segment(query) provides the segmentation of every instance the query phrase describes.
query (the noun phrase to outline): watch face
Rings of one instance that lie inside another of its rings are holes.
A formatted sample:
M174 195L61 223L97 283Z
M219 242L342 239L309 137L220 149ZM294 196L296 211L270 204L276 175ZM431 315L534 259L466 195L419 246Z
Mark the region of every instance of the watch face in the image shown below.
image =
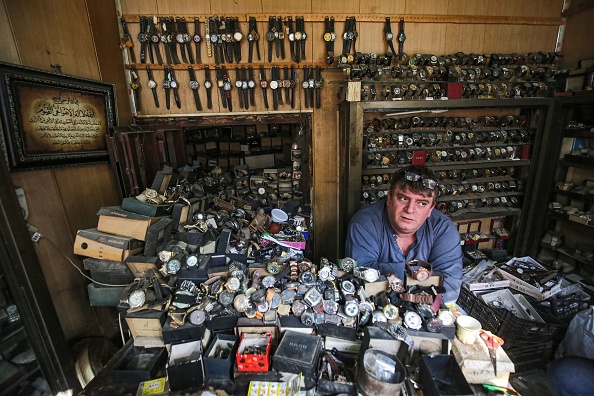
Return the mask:
M302 86L305 90L306 89L309 88L309 84L308 81L303 81Z
M270 274L274 275L278 274L281 270L280 266L279 265L276 261L272 261L267 264L267 270Z
M302 315L306 308L302 301L301 300L297 300L292 303L292 308L291 306L292 311L295 316L299 317Z
M372 319L372 323L375 324L381 323L385 323L387 322L387 318L386 317L382 311L377 310L373 312Z
M198 264L198 257L195 255L191 255L186 258L186 267L191 268L193 268L197 266Z
M184 43L184 35L181 33L180 33L176 35L176 39L178 43Z
M332 37L332 34L330 32L326 32L323 37L324 41L331 41Z
M189 320L191 324L199 326L200 325L204 323L206 319L206 314L204 310L200 309L196 309L189 314L188 320Z
M274 287L274 285L276 282L276 280L274 276L269 276L271 275L264 277L261 282L262 286L265 288L269 288Z
M248 82L248 87L250 88L254 88L255 86L255 81L251 80L249 81Z
M388 305L384 306L383 311L384 314L388 320L394 320L398 318L399 316L398 308L392 304L386 304Z
M235 309L239 312L245 312L248 306L248 302L247 297L243 294L238 294L234 299L233 304Z
M198 43L199 42L201 41L201 36L197 34L195 34L192 38L194 42Z
M233 36L233 37L235 40L236 41L241 41L243 37L243 34L240 32L235 32Z
M232 86L230 82L226 81L223 85L223 89L226 91L230 91Z
M235 293L224 290L219 296L218 300L222 305L226 307L232 304L234 299L234 294Z
M422 282L428 279L430 275L429 271L425 268L420 268L416 273L416 280L419 280L417 281Z
M350 301L345 304L344 309L346 315L350 317L354 317L358 315L359 311L359 309L358 304L354 301Z
M355 288L354 284L351 281L345 280L341 282L341 288L344 294L352 294L355 292Z
M238 80L236 80L235 85L237 88L241 88L242 86L242 81Z
M181 267L181 262L177 259L172 259L167 262L167 272L170 274L176 274L179 270Z
M241 88L245 90L246 89L248 88L248 83L247 81L243 81L241 85Z
M173 81L170 81L170 87L175 89L176 87L177 89L177 82L175 80L171 80Z
M211 42L216 43L218 40L218 35L216 34L211 34L210 37Z
M128 299L128 303L131 308L136 308L140 307L145 304L146 295L144 290L134 290L129 294Z
M149 88L154 89L152 88L156 88L157 85L155 81L153 80L149 80L147 84Z
M301 320L304 325L308 326L312 326L314 323L314 316L312 312L306 311L301 316Z
M171 82L169 81L165 81L163 82L163 86L166 90L167 89L171 88Z
M262 80L260 83L261 87L264 89L266 89L268 85L267 82L267 81Z
M196 81L190 81L189 84L190 88L193 89L198 89L199 87L199 83Z
M438 317L441 321L444 326L450 326L454 325L455 319L455 318L451 311L447 310L445 310L439 312Z
M276 80L272 80L270 83L270 88L273 89L277 89L278 87L278 82Z
M443 327L443 325L440 319L436 318L431 318L433 319L428 320L425 326L428 332L437 333L442 331Z
M311 271L305 271L300 274L299 278L302 283L306 285L312 285L315 281L315 277Z
M417 313L413 311L407 311L405 314L404 318L404 322L407 327L414 330L418 330L422 328L422 321L421 316Z
M386 39L389 41L393 40L393 33L386 33Z
M139 87L139 86L138 82L135 81L131 83L131 88L134 89L138 89Z
M234 292L238 290L240 288L241 284L240 280L239 279L235 277L230 277L232 278L229 278L225 285L228 290Z
M204 86L206 89L210 89L212 87L212 83L209 81L205 81L204 84Z

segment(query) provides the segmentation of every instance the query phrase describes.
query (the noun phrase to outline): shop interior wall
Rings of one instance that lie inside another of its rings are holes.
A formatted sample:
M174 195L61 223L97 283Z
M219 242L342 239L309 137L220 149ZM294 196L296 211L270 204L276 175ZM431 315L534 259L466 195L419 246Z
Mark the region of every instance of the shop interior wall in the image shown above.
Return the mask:
M321 14L320 22L306 22L308 34L307 61L323 62L325 55L322 38L324 15L345 14L359 16L380 15L376 22L359 22L356 50L364 52L382 52L386 50L383 38L383 15L465 15L467 23L475 17L502 16L537 18L556 18L560 16L563 0L505 1L470 0L466 1L430 0L424 1L346 0L283 2L272 0L214 0L198 2L189 0L120 0L115 3L71 0L42 1L38 0L13 1L1 0L0 25L0 60L50 70L52 64L60 64L64 73L116 83L120 126L134 121L126 94L125 73L118 47L118 3L124 15L264 14L283 15ZM12 183L25 189L31 214L28 220L80 266L82 262L71 254L76 230L96 226L98 207L118 203L115 181L107 164L101 165L12 173ZM444 54L455 52L525 52L554 50L558 26L547 24L410 23L406 25L405 52ZM342 72L329 69L323 72L325 84L322 90L322 107L313 111L312 121L313 195L315 244L319 254L335 259L339 250L337 233L338 197L338 151L347 149L338 145L337 112L338 96ZM110 333L113 310L89 307L86 291L87 281L48 244L42 242L35 248L67 339ZM145 88L142 99L147 106L144 115L191 114L191 92L181 90L183 109L150 108L150 91ZM337 20L336 31L340 36L345 23ZM256 110L262 111L261 95L258 91ZM178 72L181 86L187 83L187 76ZM224 113L217 106L217 95L213 93L215 104L214 113ZM265 21L258 26L261 34L267 30ZM343 42L340 38L336 43L337 53ZM138 23L130 25L132 31L138 31ZM397 29L397 18L393 18L393 30ZM203 61L213 62L205 56L203 50Z
M594 2L590 0L571 0L570 5L564 13L566 17L566 25L562 49L565 55L564 63L568 66L574 68L578 66L578 61L583 59L594 58L594 27L591 26L594 19Z

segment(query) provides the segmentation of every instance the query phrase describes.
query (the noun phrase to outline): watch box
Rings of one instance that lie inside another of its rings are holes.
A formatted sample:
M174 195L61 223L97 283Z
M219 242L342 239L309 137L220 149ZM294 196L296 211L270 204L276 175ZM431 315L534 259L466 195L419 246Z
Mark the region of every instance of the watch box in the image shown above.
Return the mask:
M237 347L238 341L238 337L234 335L222 334L216 334L205 353L204 356L205 371L208 378L223 378L227 379L231 377L232 372L235 361Z
M103 207L96 213L99 217L97 228L99 231L111 234L129 237L143 241L145 240L148 228L160 218L156 217L151 217L127 211L118 206L111 206L107 207Z
M172 239L173 221L170 217L163 217L149 227L146 235L144 251L144 256L156 256L158 251L163 247Z
M129 343L126 350L116 362L110 374L114 380L131 383L137 383L156 378L164 366L167 358L167 351L164 347L160 348L147 348L136 346L132 343Z
M238 372L268 372L270 368L272 338L272 334L253 334L243 333L241 336L241 341L236 352L236 364ZM253 353L257 350L263 353Z
M126 286L118 287L102 287L94 283L90 283L87 285L87 289L89 297L90 306L111 306L116 307L120 304L120 299L122 295L126 289Z
M74 254L89 257L107 260L120 261L124 261L128 256L143 252L144 242L130 237L118 236L102 232L92 227L91 229L79 230L74 243Z
M134 275L126 265L120 261L106 260L91 258L87 258L83 260L84 269L90 271L91 277L95 281L107 284L116 285L126 285L132 283L134 280ZM96 286L101 287L101 284Z
M453 355L423 355L420 367L420 381L423 385L423 394L427 396L455 395L464 396L470 396L474 394ZM447 383L447 387L443 386Z
M169 384L170 391L175 391L198 388L203 386L205 381L204 366L202 351L202 345L200 340L176 343L172 343L169 353L169 359L167 367L167 373Z
M302 373L303 376L312 379L317 379L318 364L322 350L322 340L321 336L309 335L291 331L286 331L283 336L273 357L273 368L279 371L293 373Z
M363 340L361 346L361 351L365 351L370 348L379 349L399 358L401 362L405 362L408 350L407 344L393 337L386 331L379 327L373 326L365 326L364 331Z
M130 270L133 274L135 278L152 278L154 275L158 278L162 278L162 274L160 273L158 268L161 264L160 260L156 257L138 256L134 255L126 258L125 263Z
M133 337L135 346L154 347L160 347L164 346L163 334L162 329L166 319L166 312L149 309L131 312L127 312L125 319L128 326Z
M131 198L124 198L121 205L122 209L139 214L147 216L158 217L165 216L169 215L168 210L171 205L155 205L143 202L133 197Z
M183 326L177 327L172 327L170 326L172 319L168 316L162 328L163 340L165 344L170 344L174 342L202 339L205 335L206 327L204 323L200 325L195 325L186 320Z

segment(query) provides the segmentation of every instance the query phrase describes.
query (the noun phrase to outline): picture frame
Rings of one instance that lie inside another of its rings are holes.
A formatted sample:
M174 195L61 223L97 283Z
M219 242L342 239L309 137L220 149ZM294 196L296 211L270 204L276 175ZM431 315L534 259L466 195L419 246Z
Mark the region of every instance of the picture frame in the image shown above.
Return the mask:
M109 162L109 156L106 138L113 126L117 125L117 113L114 84L7 63L0 62L0 105L1 128L0 135L4 157L11 171L29 170Z

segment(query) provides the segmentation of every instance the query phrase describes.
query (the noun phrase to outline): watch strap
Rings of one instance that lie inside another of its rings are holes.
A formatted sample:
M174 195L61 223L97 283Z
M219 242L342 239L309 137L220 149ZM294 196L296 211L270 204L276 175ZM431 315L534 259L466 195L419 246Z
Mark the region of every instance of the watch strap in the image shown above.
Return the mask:
M194 17L194 34L193 39L195 46L196 58L195 60L197 64L201 64L202 63L201 54L201 44L202 38L200 34L200 22L198 17Z
M399 296L401 300L418 304L426 304L430 305L433 304L434 299L432 295L425 292L421 292L419 293L401 293Z
M266 77L266 73L263 65L261 65L260 68L260 83L262 90L263 97L265 108L268 109L269 107L267 92L268 82L267 84Z
M243 96L244 108L249 111L249 105L250 105L249 101L248 84L248 78L247 71L245 67L246 66L241 66L242 78L242 91Z
M189 86L192 90L196 107L196 110L201 111L203 110L202 107L201 101L198 92L199 87L195 72L192 66L188 66L188 70L190 78L190 83L191 85L194 81L196 85L195 87Z
M139 91L140 85L138 81L138 74L134 65L131 65L130 69L131 87L132 91L133 89L134 97L134 104L136 112L142 111L141 110L140 93Z
M282 16L277 18L277 23L276 28L278 35L278 39L277 43L279 44L280 48L280 57L281 59L285 59L285 48L284 44L285 40L284 41L285 36L283 26Z
M154 100L155 106L155 107L159 108L159 102L157 93L156 88L156 83L153 78L152 69L151 71L150 66L147 65L146 67L149 83L150 85L152 81L153 86L149 88L151 88Z
M133 45L134 47L133 41L131 36L126 22L124 17L122 16L120 19L121 24L123 33L123 39L121 40L120 47L123 51L127 47L131 63L136 63L136 58Z
M204 68L205 74L205 81L207 81L211 83L206 86L207 102L207 106L208 110L213 108L212 97L212 89L211 72L210 68L208 66Z

